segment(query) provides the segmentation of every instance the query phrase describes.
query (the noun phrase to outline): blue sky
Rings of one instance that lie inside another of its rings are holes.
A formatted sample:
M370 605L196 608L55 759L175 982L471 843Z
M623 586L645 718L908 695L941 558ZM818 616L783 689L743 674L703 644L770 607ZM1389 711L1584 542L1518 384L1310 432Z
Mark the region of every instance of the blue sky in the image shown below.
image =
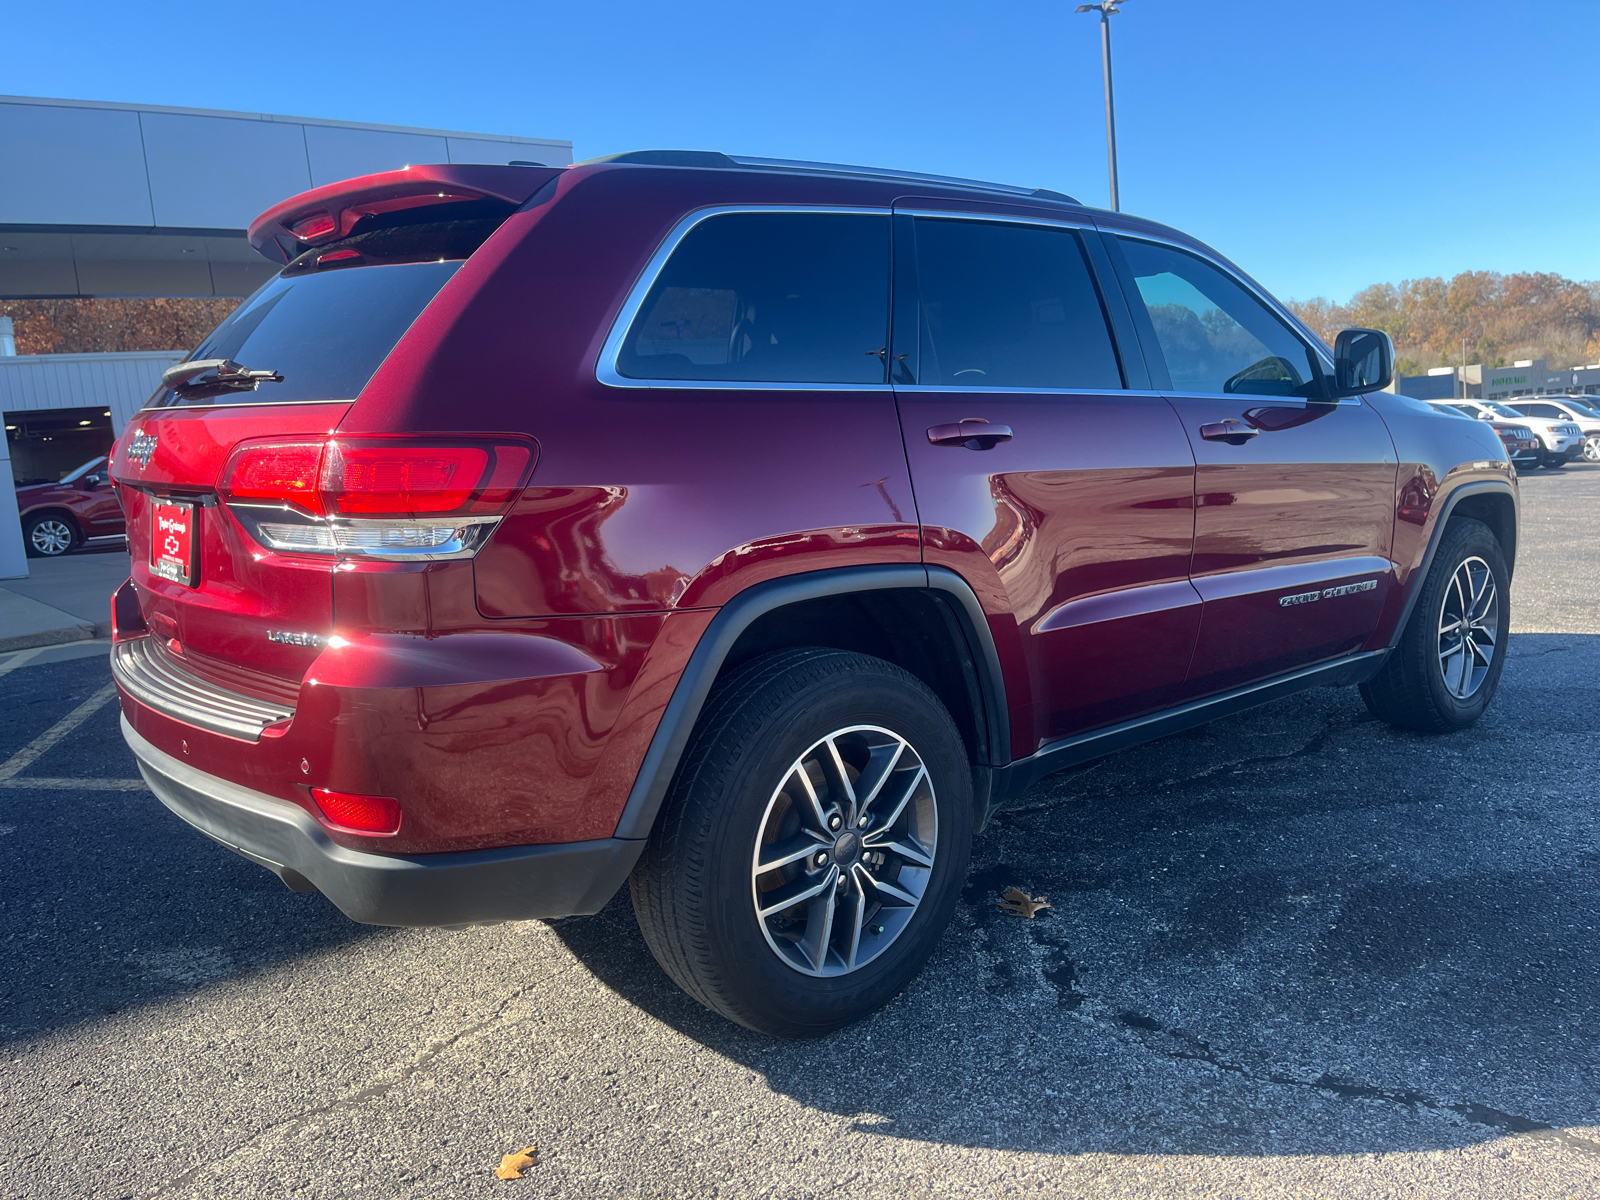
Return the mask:
M755 3L509 3L264 6L79 0L71 4L9 6L4 93L218 108L573 139L579 158L635 148L673 147L875 164L1052 187L1104 205L1107 193L1097 17L1073 14L1074 0ZM1600 125L1593 56L1600 43L1600 0L1403 0L1390 4L1352 0L1129 0L1114 23L1123 208L1173 224L1212 243L1285 298L1345 297L1368 283L1474 269L1554 271L1578 279L1600 279Z

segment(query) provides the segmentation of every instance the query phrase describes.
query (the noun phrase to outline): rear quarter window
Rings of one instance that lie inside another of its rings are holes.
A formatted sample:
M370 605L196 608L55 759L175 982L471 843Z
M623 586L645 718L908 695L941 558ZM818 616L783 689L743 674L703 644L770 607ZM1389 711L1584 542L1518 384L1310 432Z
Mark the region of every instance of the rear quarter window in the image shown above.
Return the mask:
M191 402L208 405L280 403L354 399L421 312L461 265L460 260L362 266L300 274L281 273L238 307L190 356L191 360L230 359L246 367L280 373L282 382L264 382L254 391L240 391ZM167 388L152 398L151 407L165 407L189 403Z
M633 379L863 385L886 383L886 351L889 302L889 217L885 215L819 212L815 213L728 213L708 217L685 233L646 294L617 356L617 374Z

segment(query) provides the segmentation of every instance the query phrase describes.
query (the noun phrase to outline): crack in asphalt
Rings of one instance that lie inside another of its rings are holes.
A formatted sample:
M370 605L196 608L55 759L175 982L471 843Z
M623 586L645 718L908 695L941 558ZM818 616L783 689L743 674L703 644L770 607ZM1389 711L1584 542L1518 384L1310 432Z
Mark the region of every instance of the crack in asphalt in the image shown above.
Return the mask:
M1418 1089L1377 1087L1358 1083L1325 1072L1311 1081L1272 1071L1260 1076L1246 1065L1223 1060L1205 1040L1184 1031L1165 1027L1159 1021L1132 1010L1118 1011L1115 1022L1139 1034L1162 1035L1180 1044L1168 1050L1151 1044L1151 1038L1139 1038L1147 1048L1175 1059L1207 1063L1222 1071L1277 1085L1310 1089L1353 1100L1370 1100L1408 1108L1454 1113L1470 1123L1505 1130L1509 1133L1554 1141L1585 1156L1600 1157L1600 1142L1579 1136L1550 1124L1505 1112L1477 1102L1468 1101L1449 1103Z
M157 1200L191 1184L203 1171L218 1167L279 1131L286 1131L291 1135L308 1122L322 1115L356 1107L381 1097L430 1068L440 1056L467 1038L501 1021L512 1004L543 983L518 990L506 997L491 1015L430 1044L405 1068L388 1080L368 1084L350 1095L312 1107L263 1127L221 1155L194 1165L178 1175L141 1194L144 1200Z
M1501 1129L1512 1135L1553 1141L1577 1153L1600 1159L1600 1143L1544 1122L1506 1112L1474 1101L1449 1102L1417 1089L1376 1087L1325 1073L1312 1080L1272 1071L1262 1073L1222 1057L1206 1040L1184 1030L1166 1027L1160 1021L1131 1009L1119 1009L1109 1018L1086 1011L1083 1018L1102 1028L1119 1027L1131 1031L1147 1049L1176 1060L1201 1063L1254 1082L1312 1090L1351 1100L1368 1100L1411 1109L1453 1113L1471 1124ZM984 904L984 899L996 900L1001 883L1015 876L1015 870L1003 863L971 875L963 897L972 908L976 932L993 961L990 968L997 979L988 988L991 993L1011 991L1016 972L997 945L991 929L1000 917L999 909ZM1079 976L1065 946L1051 939L1044 923L1031 924L1025 931L1030 942L1045 954L1039 971L1056 992L1058 1007L1068 1011L1100 1007L1099 998L1078 990ZM1162 1047L1157 1039L1169 1039L1172 1045Z

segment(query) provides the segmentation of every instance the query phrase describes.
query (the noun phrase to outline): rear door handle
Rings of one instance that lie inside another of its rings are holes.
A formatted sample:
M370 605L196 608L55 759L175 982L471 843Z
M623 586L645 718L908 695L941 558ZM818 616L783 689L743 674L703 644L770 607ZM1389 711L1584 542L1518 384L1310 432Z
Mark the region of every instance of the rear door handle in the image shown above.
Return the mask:
M1233 419L1226 419L1218 423L1209 423L1201 426L1199 432L1202 439L1225 442L1232 445L1241 445L1260 434L1258 429Z
M938 425L928 428L927 435L930 443L938 446L961 447L973 450L989 450L999 443L1013 439L1013 431L1009 426L993 424L982 418L967 418L958 423Z

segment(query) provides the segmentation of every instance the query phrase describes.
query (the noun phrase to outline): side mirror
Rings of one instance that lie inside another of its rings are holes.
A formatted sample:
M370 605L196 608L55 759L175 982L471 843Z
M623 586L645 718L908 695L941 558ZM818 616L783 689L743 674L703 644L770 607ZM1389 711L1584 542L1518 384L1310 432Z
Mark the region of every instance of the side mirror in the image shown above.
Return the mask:
M81 484L84 490L91 490L99 486L104 481L102 476L96 473L92 473L82 477Z
M1335 342L1335 368L1332 390L1334 398L1354 396L1385 389L1394 379L1394 347L1389 335L1379 330L1355 328L1340 331Z

